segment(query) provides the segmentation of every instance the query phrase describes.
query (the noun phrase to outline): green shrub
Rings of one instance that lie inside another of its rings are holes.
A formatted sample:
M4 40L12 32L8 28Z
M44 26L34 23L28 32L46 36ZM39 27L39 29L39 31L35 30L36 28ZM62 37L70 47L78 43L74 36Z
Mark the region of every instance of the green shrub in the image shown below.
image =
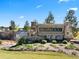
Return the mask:
M22 45L24 40L23 36L22 38L19 39L17 43L17 45Z
M67 40L63 40L63 44L67 44Z
M77 47L73 44L72 45L71 43L64 48L68 49L76 49Z
M52 40L52 43L55 44L58 42L56 40Z
M46 40L42 40L41 43L42 44L46 44L48 42Z
M26 48L30 48L29 49L33 48L33 45L31 44L26 44Z
M26 38L24 37L23 37L19 39L17 43L17 45L20 45L28 43L27 42Z
M1 50L8 50L10 49L6 47L2 47L4 48L1 48Z

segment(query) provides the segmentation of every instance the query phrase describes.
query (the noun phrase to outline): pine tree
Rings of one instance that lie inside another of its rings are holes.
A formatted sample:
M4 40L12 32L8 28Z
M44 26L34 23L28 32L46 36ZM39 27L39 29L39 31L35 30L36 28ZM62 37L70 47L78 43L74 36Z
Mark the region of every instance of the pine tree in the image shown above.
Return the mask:
M15 30L15 28L16 26L14 21L12 20L11 20L10 24L10 28L9 26L10 30Z
M55 21L54 22L54 17L50 11L49 14L47 18L45 19L45 23L54 23Z
M66 17L65 16L65 21L69 21L71 23L72 27L72 32L75 37L77 35L75 35L77 32L77 28L76 28L78 21L77 23L77 18L78 17L74 16L75 12L74 10L69 10Z
M65 16L65 21L67 21L67 20L71 22L72 26L75 27L77 26L77 18L78 17L74 16L75 12L74 10L69 10L66 17Z

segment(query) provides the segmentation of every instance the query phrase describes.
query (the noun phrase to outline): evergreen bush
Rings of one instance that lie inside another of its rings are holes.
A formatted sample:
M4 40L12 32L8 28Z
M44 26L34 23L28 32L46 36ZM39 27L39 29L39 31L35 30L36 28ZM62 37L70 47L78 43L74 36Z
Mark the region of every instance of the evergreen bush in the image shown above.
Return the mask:
M67 44L67 40L63 40L63 44Z
M52 43L55 44L58 42L56 40L52 40Z
M48 42L46 40L42 40L41 43L42 44L46 44Z

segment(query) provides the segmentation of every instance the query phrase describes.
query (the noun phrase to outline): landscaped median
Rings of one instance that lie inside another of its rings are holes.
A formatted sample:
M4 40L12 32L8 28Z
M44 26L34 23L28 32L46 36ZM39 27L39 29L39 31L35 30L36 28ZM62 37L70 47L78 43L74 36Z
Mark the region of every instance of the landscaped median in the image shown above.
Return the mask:
M74 44L68 43L70 44L57 44L47 43L45 44L35 43L33 44L24 44L16 46L15 46L8 48L2 48L2 50L13 51L46 51L44 52L48 51L55 52L63 53L69 55L79 56L79 49L78 51L79 47L78 49Z

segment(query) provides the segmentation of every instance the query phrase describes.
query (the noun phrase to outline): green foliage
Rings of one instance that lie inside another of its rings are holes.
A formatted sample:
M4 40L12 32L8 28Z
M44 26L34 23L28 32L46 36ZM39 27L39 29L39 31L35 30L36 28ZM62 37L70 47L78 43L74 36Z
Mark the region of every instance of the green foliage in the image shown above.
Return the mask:
M31 29L29 25L28 21L26 21L23 29L27 31L30 29Z
M42 44L46 44L48 42L46 40L42 40L41 43Z
M63 40L63 44L67 44L67 40Z
M24 28L23 29L27 31L31 29L29 26L24 26Z
M58 42L56 40L52 40L52 43L55 44Z
M10 24L10 28L9 26L10 30L15 30L15 28L16 26L14 21L12 20L11 20Z
M33 48L33 45L31 44L26 44L26 48Z
M55 21L54 22L54 18L51 12L49 12L49 14L47 18L45 19L45 23L51 23L51 20L53 24Z
M69 21L74 25L75 25L74 21L75 23L77 19L76 20L76 16L74 16L75 12L74 10L69 10L66 17L65 16L65 21Z
M29 25L28 21L26 21L24 26L29 26Z
M17 43L17 45L20 45L28 43L26 41L26 39L27 38L23 37L19 39Z
M77 21L77 17L75 15L74 17L75 11L73 10L69 10L66 17L65 16L65 21L69 21L72 25L72 30L73 36L77 36L75 34L76 31L77 33L77 28L76 27L78 23Z
M72 27L72 32L74 37L76 37L78 32L77 28Z
M70 49L76 49L77 47L73 44L70 43L70 44L65 47L65 48Z
M15 31L18 31L19 30L19 26L15 26Z

